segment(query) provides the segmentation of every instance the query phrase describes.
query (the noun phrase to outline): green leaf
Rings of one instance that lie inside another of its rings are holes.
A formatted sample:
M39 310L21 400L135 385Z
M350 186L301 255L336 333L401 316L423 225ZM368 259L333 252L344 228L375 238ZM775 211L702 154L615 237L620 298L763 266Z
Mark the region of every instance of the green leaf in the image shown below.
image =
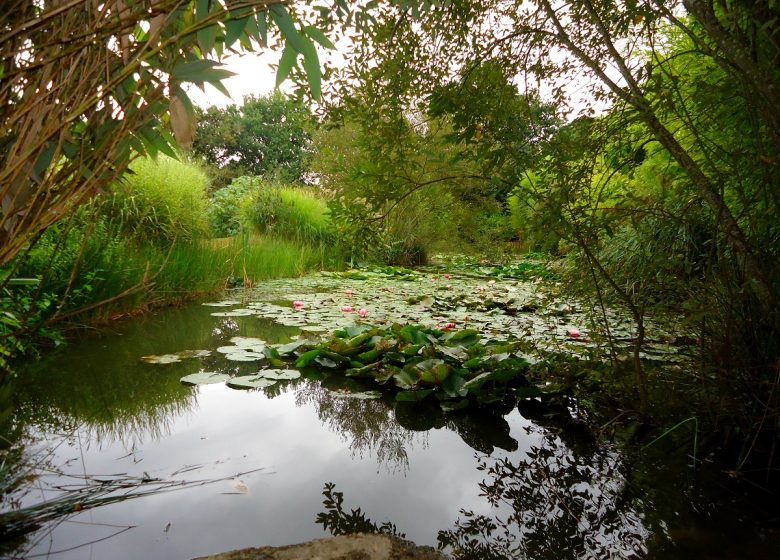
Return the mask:
M321 348L317 348L303 354L296 360L295 365L296 368L301 368L305 367L309 365L319 356L321 352Z
M304 28L305 33L314 40L325 48L332 50L336 48L335 46L328 38L319 28L312 26L308 26Z
M465 382L462 388L468 391L472 392L477 390L481 388L483 384L491 379L493 375L493 372L487 372L481 374L470 380Z
M241 389L266 388L275 385L278 381L262 376L253 375L255 376L245 376L237 377L227 380L227 386L232 388Z
M311 91L312 99L319 101L321 98L321 82L322 76L320 64L316 48L309 42L304 53L304 66Z
M221 29L216 25L211 25L199 30L198 30L196 35L198 44L200 47L201 51L204 55L212 51L216 42L216 39Z
M267 38L268 32L267 11L259 11L256 16L256 26L258 34L259 42L262 47L266 47L268 43Z
M401 402L418 402L424 399L433 393L434 389L426 389L422 390L404 391L399 391L396 395L396 401Z
M177 63L171 71L171 79L178 82L189 82L197 84L210 83L235 75L234 73L218 67L222 65L217 61L205 59L185 61Z
M296 379L301 377L301 373L297 370L291 369L270 369L258 372L258 376L259 375L270 380L289 380Z
M283 5L279 4L275 4L270 7L270 13L271 17L281 32L287 44L299 53L303 54L307 43L310 44L296 29L292 18Z
M467 396L468 390L464 389L465 381L463 378L457 375L451 375L445 379L441 385L441 390L448 396L452 398Z
M276 77L276 87L280 86L288 76L294 65L295 65L298 54L296 51L289 46L286 46L283 51L278 65Z
M34 177L35 181L40 181L43 175L48 168L53 158L56 148L56 144L51 141L45 143L44 149L40 154L33 167L35 176Z
M192 385L199 385L221 383L227 381L230 377L229 375L217 372L199 372L185 376L180 379L181 383Z
M250 17L244 17L239 19L231 19L225 22L226 30L224 41L226 47L230 47L244 32Z
M408 370L405 369L393 375L393 378L397 386L402 389L411 389L417 386L419 382L419 375Z

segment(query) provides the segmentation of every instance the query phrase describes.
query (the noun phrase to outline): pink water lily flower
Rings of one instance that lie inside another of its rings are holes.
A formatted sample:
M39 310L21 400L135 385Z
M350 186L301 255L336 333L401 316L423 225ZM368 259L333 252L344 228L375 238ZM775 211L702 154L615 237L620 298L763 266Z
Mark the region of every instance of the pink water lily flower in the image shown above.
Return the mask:
M349 305L344 305L346 306L342 306L341 311L346 313L350 313L353 312L353 307Z
M455 328L456 328L456 323L452 322L447 322L449 323L445 323L443 327L443 330L448 331L446 330L451 330Z
M581 336L581 334L579 330L575 328L571 328L567 330L567 334L571 337L573 338L577 338Z
M352 297L354 293L352 289L347 289L346 288L345 293L347 297Z
M449 279L452 277L448 274L444 274L443 277L448 280Z
M295 300L294 302L293 300L293 306L296 310L304 307L304 302L299 300Z
M360 317L363 318L367 317L369 313L367 309L361 308L357 312Z
M453 289L452 288L452 285L450 284L449 284L445 287L449 290Z

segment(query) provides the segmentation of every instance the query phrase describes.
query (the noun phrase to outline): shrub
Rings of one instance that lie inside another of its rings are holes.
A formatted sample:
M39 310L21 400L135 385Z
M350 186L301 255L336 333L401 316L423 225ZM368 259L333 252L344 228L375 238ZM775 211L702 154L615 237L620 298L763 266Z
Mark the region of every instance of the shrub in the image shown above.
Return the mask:
M251 191L244 208L244 215L248 223L259 233L269 234L308 243L332 242L334 238L326 202L306 188L299 188L262 182L259 187Z
M244 176L235 179L227 186L216 191L210 200L207 215L212 234L216 237L228 237L236 235L242 230L244 219L241 213L243 201L259 183L257 178Z
M160 155L156 160L145 158L138 159L131 166L131 172L112 187L112 195L104 199L107 213L117 216L121 223L123 232L138 241L159 244L168 244L176 240L190 240L202 236L208 230L205 219L207 204L206 195L208 180L205 174L194 164Z

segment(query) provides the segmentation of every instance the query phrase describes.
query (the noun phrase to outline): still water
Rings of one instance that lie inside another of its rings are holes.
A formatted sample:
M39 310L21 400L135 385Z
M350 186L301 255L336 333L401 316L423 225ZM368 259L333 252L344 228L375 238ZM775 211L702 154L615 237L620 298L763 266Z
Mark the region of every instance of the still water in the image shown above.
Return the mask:
M90 480L129 477L190 484L161 486L148 495L70 514L0 548L7 557L74 559L188 558L242 547L289 544L329 535L315 519L324 509L322 491L327 482L343 493L345 511L359 507L374 523L391 522L411 541L436 546L440 530L449 544L466 542L479 520L483 539L509 558L779 558L778 534L759 530L728 489L711 485L704 473L689 470L685 451L642 456L629 462L615 447L577 438L552 422L516 406L452 415L390 400L345 399L330 390L348 382L338 377L287 381L266 389L239 392L221 384L193 387L180 384L180 377L203 369L247 375L258 368L250 363L229 363L219 354L164 365L143 363L139 357L186 349L215 349L236 335L260 338L270 343L287 342L301 331L255 317L214 318L212 308L194 305L130 321L117 330L71 344L21 372L13 415L4 438L25 443L27 454L51 467L15 498L19 507L57 496L62 486Z

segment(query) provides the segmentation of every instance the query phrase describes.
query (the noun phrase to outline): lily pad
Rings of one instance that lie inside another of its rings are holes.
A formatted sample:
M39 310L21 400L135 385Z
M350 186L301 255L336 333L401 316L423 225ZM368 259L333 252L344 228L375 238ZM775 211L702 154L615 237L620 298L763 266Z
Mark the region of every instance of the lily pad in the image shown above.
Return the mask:
M230 300L223 300L225 301L203 303L202 305L206 306L215 307L227 307L240 304L240 301Z
M166 354L162 355L156 355L144 356L139 359L145 363L154 364L168 364L181 362L181 357L177 354Z
M292 369L271 369L259 371L257 375L261 375L265 378L271 380L289 380L296 379L301 377L300 371Z
M218 372L199 372L197 373L188 375L181 378L180 381L185 384L194 385L200 385L222 383L229 379L229 375Z
M196 358L207 357L211 355L211 350L186 350L176 353L181 359L185 359Z
M242 347L246 347L265 346L266 342L261 339L253 337L247 337L238 336L230 338L230 340L235 346Z
M217 312L211 313L212 316L219 317L231 317L250 316L255 314L256 312L255 310L247 309L238 309L230 311L222 312Z
M227 360L234 361L239 361L243 362L256 361L264 359L265 357L263 354L251 352L236 352L234 353L226 354L225 357Z
M278 382L276 380L267 378L263 376L254 375L252 376L243 376L237 377L227 380L228 387L241 389L266 388L274 385Z

